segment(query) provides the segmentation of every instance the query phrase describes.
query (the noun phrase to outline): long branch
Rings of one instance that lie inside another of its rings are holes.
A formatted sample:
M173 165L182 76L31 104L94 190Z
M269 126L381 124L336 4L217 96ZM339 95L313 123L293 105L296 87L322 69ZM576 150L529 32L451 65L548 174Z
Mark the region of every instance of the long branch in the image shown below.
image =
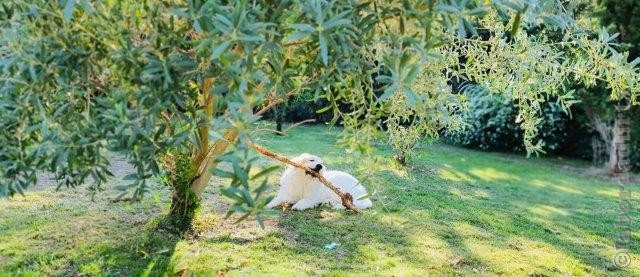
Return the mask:
M353 196L348 193L344 192L330 182L323 176L319 173L313 170L308 167L298 163L294 162L287 158L283 156L269 150L261 146L254 144L253 142L247 141L247 145L255 150L259 153L270 158L277 160L281 162L295 167L305 171L305 173L310 175L314 177L324 185L338 195L341 199L342 205L348 209L358 213L359 209L353 204Z
M222 139L215 142L210 146L204 154L201 159L198 159L197 165L197 169L193 179L195 180L201 177L204 171L209 168L212 163L211 158L214 152L217 153L223 151L227 145L236 139L238 131L234 127L225 131ZM253 115L257 116L261 116L275 106L287 100L283 97L279 97L279 98L272 100L264 107ZM293 95L293 92L288 92L285 97ZM214 151L216 149L219 151ZM207 141L207 145L209 144Z

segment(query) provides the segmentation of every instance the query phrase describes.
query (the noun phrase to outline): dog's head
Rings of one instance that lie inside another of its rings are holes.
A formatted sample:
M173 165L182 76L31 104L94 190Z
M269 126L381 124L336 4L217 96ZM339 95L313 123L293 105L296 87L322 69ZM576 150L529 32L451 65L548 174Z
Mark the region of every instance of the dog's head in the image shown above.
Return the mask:
M292 161L297 163L300 164L304 165L317 172L319 172L324 169L324 166L322 161L319 157L305 153L293 158Z

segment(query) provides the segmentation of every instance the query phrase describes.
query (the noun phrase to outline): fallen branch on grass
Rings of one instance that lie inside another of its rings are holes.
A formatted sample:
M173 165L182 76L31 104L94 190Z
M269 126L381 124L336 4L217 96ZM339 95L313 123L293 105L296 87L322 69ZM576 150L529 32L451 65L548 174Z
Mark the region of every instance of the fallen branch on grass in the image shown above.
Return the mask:
M320 173L315 171L304 165L302 165L292 161L286 157L273 152L261 146L255 144L247 140L246 144L261 154L268 157L303 170L308 174L316 178L324 185L335 193L341 198L342 204L344 207L357 213L360 211L353 203L353 197L348 193L342 192L339 188L335 186L324 177Z
M294 124L290 126L281 133L288 133L291 129L303 124L307 123L311 123L317 121L314 119L308 119L301 121Z
M110 204L111 203L124 202L137 202L138 200L138 199L130 197L119 197L121 198L109 199Z
M270 129L258 129L254 130L254 132L265 131L267 131L275 133L282 136L287 136L289 131L294 128L300 125L307 123L315 122L317 120L313 119L307 119L293 124L289 127L283 131L274 130Z

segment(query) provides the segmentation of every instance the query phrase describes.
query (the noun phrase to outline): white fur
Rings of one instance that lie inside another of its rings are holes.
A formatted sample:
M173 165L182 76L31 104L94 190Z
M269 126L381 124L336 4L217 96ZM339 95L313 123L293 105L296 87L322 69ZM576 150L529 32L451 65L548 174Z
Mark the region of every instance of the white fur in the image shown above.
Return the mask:
M314 207L321 204L328 204L335 209L345 209L342 205L341 200L335 193L321 183L315 178L307 174L303 170L293 167L287 167L281 178L281 185L277 195L271 202L266 205L269 209L284 203L293 204L292 209L298 210L302 210ZM367 198L363 199L358 199L367 194L366 189L360 184L356 178L346 172L338 171L327 171L319 157L304 153L299 156L292 159L292 161L305 165L313 169L319 165L323 168L319 172L328 180L343 191L352 195L354 200L354 205L361 210L372 206L371 200Z

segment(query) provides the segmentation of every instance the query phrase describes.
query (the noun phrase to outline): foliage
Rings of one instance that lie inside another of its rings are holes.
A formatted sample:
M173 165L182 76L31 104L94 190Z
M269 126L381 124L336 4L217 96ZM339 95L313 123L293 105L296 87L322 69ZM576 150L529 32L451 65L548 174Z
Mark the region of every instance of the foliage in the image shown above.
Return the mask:
M614 1L600 0L597 6L586 9L589 15L599 19L606 28L612 31L621 34L615 39L618 43L614 45L617 50L629 50L629 59L633 60L640 57L640 36L635 30L638 25L638 16L636 16L640 11L640 2L632 0ZM616 110L612 106L616 104L609 97L607 88L604 85L600 84L596 86L582 91L580 95L582 101L581 106L585 112L583 115L589 123L585 127L596 131L599 135L599 143L605 145L611 142L606 140L609 135L603 134L603 128L612 128L617 114ZM631 151L631 164L636 169L640 169L640 125L636 120L632 120L630 125L631 131L630 141L628 141ZM630 111L625 112L625 115L633 119L640 117L640 110L636 107L632 107ZM603 158L608 159L609 153L593 153L595 161Z
M634 0L598 0L601 9L595 13L601 18L603 24L607 27L611 27L615 32L620 33L620 40L623 48L629 50L630 56L631 58L640 57L640 35L637 31L637 26L640 26L640 1Z
M478 86L467 86L464 92L468 99L468 108L465 120L468 124L463 130L456 132L448 132L447 139L452 143L485 150L512 151L524 151L521 126L518 122L518 108L511 99L502 94L489 92ZM554 102L549 102L542 105L542 119L539 126L539 135L545 143L544 151L549 152L554 152L562 146L567 135L566 129L569 118L561 109L560 105Z
M442 129L457 130L464 124L461 115L465 109L465 97L460 94L454 94L447 82L446 72L440 69L453 65L446 65L441 63L455 61L443 59L438 59L425 62L417 76L412 81L411 86L407 88L407 92L402 94L398 93L391 96L387 109L388 118L384 120L387 125L389 136L389 144L393 147L395 159L404 165L407 158L412 159L412 151L423 136L434 138L438 136L438 131Z
M0 191L4 196L20 193L35 182L36 170L55 172L62 185L77 186L91 176L97 191L109 176L107 151L123 153L137 168L130 186L137 198L147 190L147 179L160 173L159 159L169 148L192 149L209 165L209 138L229 144L226 133L238 134L239 148L250 135L247 127L258 119L252 112L266 101L307 90L330 103L326 106L346 126L342 142L354 149L371 152L371 143L386 134L400 154L406 154L423 136L436 136L439 130L457 128L464 103L444 85L452 78L467 80L508 96L518 105L525 147L530 154L543 150L539 134L542 104L556 98L565 111L576 101L573 92L559 85L570 79L591 86L598 80L607 84L612 100L624 98L637 105L639 76L636 62L627 63L627 54L612 49L613 36L602 30L593 39L582 24L573 19L574 1L478 0L330 1L321 0L241 1L198 0L164 1L17 0L2 4L0 12L0 128ZM533 36L517 30L536 27L561 30L562 41L550 41L545 31ZM346 113L337 108L339 103L350 103L355 109ZM258 211L256 202L244 197L249 211ZM234 171L234 179L248 174ZM489 37L479 38L479 28Z
M290 122L295 123L310 119L315 119L316 122L321 123L330 122L333 115L329 112L318 113L317 111L325 107L329 103L320 99L315 99L314 93L307 91L303 91L293 97L287 102L277 106L273 109L271 113L265 115L262 119L268 119L275 120L279 112L281 115L281 119L285 122Z
M270 173L281 168L278 166L271 166L260 169L255 174L251 174L251 170L259 156L249 156L249 152L247 148L239 148L237 152L230 152L217 158L218 161L229 164L232 169L232 172L217 168L212 169L213 173L217 176L231 180L230 186L221 188L220 193L233 201L226 216L228 218L234 213L239 213L243 215L236 221L241 221L253 214L260 226L264 227L263 219L270 215L274 215L275 211L263 209L274 197L265 195L268 189L268 178ZM251 182L259 182L260 185L256 187L251 187Z

